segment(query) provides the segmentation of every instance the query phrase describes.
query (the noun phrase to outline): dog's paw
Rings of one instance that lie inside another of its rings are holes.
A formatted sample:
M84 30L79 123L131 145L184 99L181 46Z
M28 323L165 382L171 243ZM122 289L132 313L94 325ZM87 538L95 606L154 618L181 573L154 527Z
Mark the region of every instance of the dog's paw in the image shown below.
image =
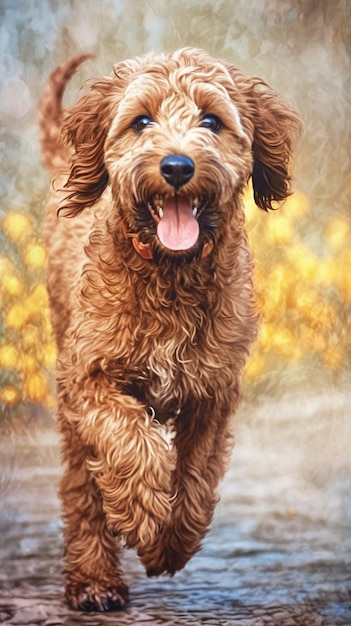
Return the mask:
M138 550L138 555L145 568L148 577L155 577L164 574L173 575L184 567L192 554L187 554L185 547L179 546L177 550L175 546L172 548L169 542L169 537L166 529L165 537L161 537L159 541L155 541L153 545L141 547Z
M111 533L116 537L128 548L137 548L152 544L160 535L170 522L172 510L172 505L171 498L168 492L154 489L154 490L141 485L139 489L135 489L133 494L128 493L127 496L116 498L114 493L107 492L103 493L103 503L107 526Z
M82 583L72 582L67 582L65 596L68 603L72 609L90 612L99 612L119 610L124 608L128 601L128 587L123 581L119 581L118 584L112 584L107 586L99 581Z
M127 548L138 548L150 545L160 536L170 520L171 514L171 506L168 498L164 498L164 508L151 511L146 509L134 502L133 510L127 519L125 514L119 516L114 513L107 515L107 523L108 527L114 536Z

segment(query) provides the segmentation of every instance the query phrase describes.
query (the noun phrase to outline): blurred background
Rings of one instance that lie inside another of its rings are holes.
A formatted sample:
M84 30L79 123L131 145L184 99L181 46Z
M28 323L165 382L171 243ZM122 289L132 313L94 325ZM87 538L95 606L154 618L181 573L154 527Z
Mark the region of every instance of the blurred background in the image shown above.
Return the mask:
M1 426L13 430L30 427L54 414L53 372L55 361L55 349L50 328L45 280L45 254L41 236L42 216L48 193L49 179L40 162L36 116L36 102L50 72L69 56L83 51L95 54L72 81L65 96L67 104L77 98L80 84L87 78L109 73L115 62L151 50L170 50L183 46L203 47L215 56L234 62L247 74L260 76L297 108L303 120L304 130L296 155L294 182L295 194L276 212L264 214L255 206L249 188L246 197L248 227L255 258L259 308L262 315L262 328L245 373L244 394L247 402L304 389L304 395L338 389L347 394L351 363L351 122L350 109L351 79L351 2L347 0L141 0L0 0L0 95L1 145L0 268L1 282L0 305L0 392Z

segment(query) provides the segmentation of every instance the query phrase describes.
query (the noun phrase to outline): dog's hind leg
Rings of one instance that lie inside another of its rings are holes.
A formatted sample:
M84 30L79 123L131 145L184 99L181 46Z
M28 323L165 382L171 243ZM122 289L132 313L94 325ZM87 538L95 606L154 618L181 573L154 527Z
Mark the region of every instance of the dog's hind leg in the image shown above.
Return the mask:
M76 436L68 428L64 433L63 453L68 463L61 482L60 493L63 508L65 552L65 569L66 599L71 608L89 611L105 611L120 609L126 604L128 597L128 588L122 577L118 559L118 545L106 525L105 516L102 509L102 499L94 480L86 465L86 451Z

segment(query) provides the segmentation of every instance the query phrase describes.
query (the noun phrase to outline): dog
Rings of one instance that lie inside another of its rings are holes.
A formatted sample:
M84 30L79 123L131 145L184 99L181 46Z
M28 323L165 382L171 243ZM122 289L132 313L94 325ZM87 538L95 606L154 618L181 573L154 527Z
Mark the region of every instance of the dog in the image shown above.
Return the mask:
M53 174L54 186L45 217L45 237L48 253L48 285L53 327L57 342L57 411L65 469L60 488L64 525L66 599L72 608L90 611L117 610L125 605L129 595L118 558L122 547L135 548L149 576L176 573L197 552L210 525L218 498L216 488L223 477L234 440L229 425L239 401L242 372L258 327L253 281L253 262L245 227L242 195L251 177L256 205L267 211L291 194L290 162L300 125L298 114L261 79L246 77L235 65L215 59L203 50L185 48L172 53L152 53L115 64L112 75L92 81L77 103L62 111L64 87L88 55L75 56L53 71L38 103L43 161Z

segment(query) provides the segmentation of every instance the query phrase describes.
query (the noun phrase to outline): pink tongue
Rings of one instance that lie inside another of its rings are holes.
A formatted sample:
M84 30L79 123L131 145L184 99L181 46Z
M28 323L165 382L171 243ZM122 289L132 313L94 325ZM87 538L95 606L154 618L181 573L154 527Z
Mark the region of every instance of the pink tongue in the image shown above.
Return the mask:
M196 244L199 236L199 225L192 213L193 208L191 201L184 197L175 196L175 197L165 199L163 205L163 216L157 226L157 234L162 244L167 248L171 250L187 250Z

